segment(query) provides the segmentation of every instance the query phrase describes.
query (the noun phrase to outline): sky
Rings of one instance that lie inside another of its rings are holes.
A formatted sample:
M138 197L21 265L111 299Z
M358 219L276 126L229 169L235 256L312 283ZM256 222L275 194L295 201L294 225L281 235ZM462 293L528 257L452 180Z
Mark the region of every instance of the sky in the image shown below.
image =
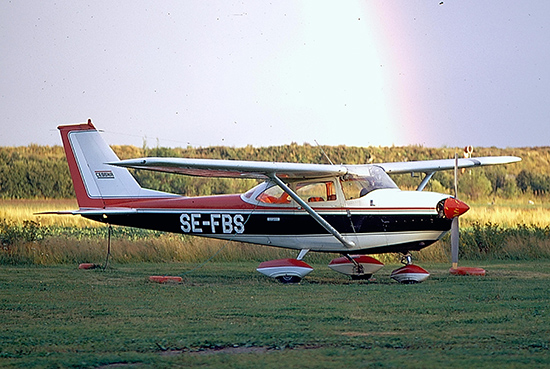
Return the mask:
M109 144L156 147L259 146L283 145L294 142L327 145L367 146L420 145L427 147L517 147L550 146L550 2L503 0L304 1L292 0L268 1L184 0L115 2L102 0L60 1L1 0L0 4L0 146L61 145L57 125L85 122L90 118Z

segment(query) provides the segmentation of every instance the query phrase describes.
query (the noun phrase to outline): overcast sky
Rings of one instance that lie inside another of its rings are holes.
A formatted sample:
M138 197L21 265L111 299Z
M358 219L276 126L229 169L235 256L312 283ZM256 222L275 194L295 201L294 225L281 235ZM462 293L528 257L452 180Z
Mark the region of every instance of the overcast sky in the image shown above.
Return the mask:
M327 1L216 1L196 0L174 1L0 1L0 146L37 144L60 145L56 125L83 122L90 117L109 143L156 146L262 146L301 143L356 146L417 144L429 147L494 146L500 147L549 146L550 138L550 1L479 0Z

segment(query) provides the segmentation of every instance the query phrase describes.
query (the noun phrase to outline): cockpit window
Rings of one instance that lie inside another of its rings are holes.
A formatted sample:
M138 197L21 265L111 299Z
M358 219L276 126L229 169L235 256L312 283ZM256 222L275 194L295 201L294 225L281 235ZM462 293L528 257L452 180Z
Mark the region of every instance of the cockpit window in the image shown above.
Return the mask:
M342 187L346 200L356 199L362 197L371 192L378 189L385 189L389 188L394 189L398 188L391 178L388 176L382 168L376 166L372 166L361 170L364 172L360 175L349 174L343 177L341 181Z

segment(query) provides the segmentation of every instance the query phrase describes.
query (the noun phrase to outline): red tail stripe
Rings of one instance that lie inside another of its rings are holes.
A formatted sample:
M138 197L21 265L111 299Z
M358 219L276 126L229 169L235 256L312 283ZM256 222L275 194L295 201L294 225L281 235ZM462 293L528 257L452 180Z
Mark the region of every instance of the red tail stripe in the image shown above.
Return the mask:
M105 206L104 202L100 199L93 199L88 196L75 156L69 138L69 133L74 131L97 130L89 120L88 123L72 125L65 125L57 126L61 133L62 140L74 188L78 204L80 208L101 208Z

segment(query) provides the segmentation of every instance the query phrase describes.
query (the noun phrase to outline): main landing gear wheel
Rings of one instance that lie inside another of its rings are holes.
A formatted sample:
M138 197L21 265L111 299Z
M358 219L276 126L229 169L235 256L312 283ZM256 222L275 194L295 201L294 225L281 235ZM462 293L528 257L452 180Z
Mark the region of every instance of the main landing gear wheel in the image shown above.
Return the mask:
M419 283L427 279L430 275L426 270L416 265L412 265L412 257L409 253L402 255L401 262L406 265L397 269L392 272L390 277L400 283L405 284L410 284Z
M281 283L286 284L291 284L300 283L300 282L302 278L301 278L297 276L287 275L283 275L285 276L280 276L275 278Z

